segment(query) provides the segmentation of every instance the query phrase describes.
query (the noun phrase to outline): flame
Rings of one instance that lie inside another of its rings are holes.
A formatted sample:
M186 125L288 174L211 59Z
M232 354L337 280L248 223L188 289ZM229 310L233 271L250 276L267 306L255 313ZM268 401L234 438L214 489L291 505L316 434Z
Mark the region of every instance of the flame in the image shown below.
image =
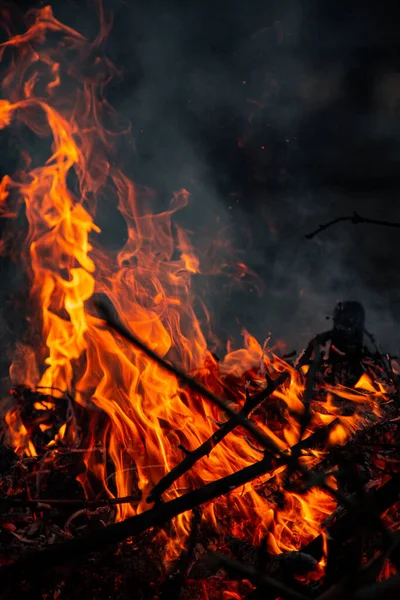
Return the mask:
M156 213L154 194L133 182L117 163L118 147L130 130L121 128L117 137L118 119L104 97L104 86L118 71L97 50L110 25L101 11L101 33L93 43L55 18L49 6L28 13L26 31L0 44L0 59L9 65L1 82L0 128L28 129L37 137L39 150L28 155L25 145L21 150L22 167L13 177L5 176L0 185L1 217L15 218L24 207L29 230L20 245L19 256L30 278L29 321L32 331L39 330L41 343L28 342L15 356L11 369L11 381L36 389L42 387L52 391L53 399L36 410L54 410L54 404L67 392L86 410L91 423L80 440L64 423L49 445L79 441L88 450L84 457L87 473L78 477L88 496L92 494L95 480L110 497L131 495L134 488L142 491L143 500L137 504L118 504L118 520L148 509L145 499L156 483L183 458L180 446L193 450L215 432L215 422L225 418L197 394L183 387L178 380L141 352L107 330L102 320L96 317L90 301L96 293L107 297L123 322L155 352L193 374L217 394L227 394L237 409L244 403L246 380L254 391L267 374L273 377L287 369L291 381L273 395L282 408L281 427L272 427L259 410L254 416L260 428L284 450L299 440L306 368L298 372L245 331L243 348L229 351L220 364L211 356L194 308L191 276L202 274L201 262L191 243L189 233L174 226L174 215L191 201L188 190L177 192L166 210ZM239 533L258 543L267 535L269 550L275 553L297 549L320 532L321 523L336 505L326 493L315 489L304 495L284 492L284 508L278 508L262 494L263 485L274 476L279 481L279 471L269 474L204 508L203 518L218 531L229 529L226 514L241 525ZM164 494L164 500L175 498L187 490L242 469L260 459L258 450L237 429ZM324 414L315 411L303 437L337 417L341 420L331 435L330 444L341 443L364 422L361 410L344 417L332 398L340 397L358 406L369 406L376 417L381 414L380 403L387 397L385 388L364 376L353 391L339 386L323 390L329 395ZM101 243L101 230L96 223L98 206L106 201L119 210L126 224L125 241L118 252L108 251ZM37 451L15 405L6 415L9 436L17 453L33 456ZM174 520L175 536L164 537L166 557L171 558L180 549L190 528L190 516L184 513ZM301 459L312 466L323 454L314 451ZM104 447L113 464L112 471L106 462L104 453L92 449ZM248 270L241 262L241 272Z

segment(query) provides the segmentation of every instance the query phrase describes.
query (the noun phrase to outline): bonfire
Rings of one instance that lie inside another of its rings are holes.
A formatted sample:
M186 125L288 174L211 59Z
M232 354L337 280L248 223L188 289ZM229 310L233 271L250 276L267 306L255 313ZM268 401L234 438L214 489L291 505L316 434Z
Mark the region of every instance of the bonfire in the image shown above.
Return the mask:
M153 598L232 599L381 598L398 597L399 538L398 369L391 357L382 353L366 330L363 306L345 301L335 309L332 329L316 336L297 358L244 331L243 346L218 357L207 343L201 321L196 314L192 278L202 276L202 263L186 232L173 221L190 201L190 190L179 190L162 213L155 210L154 194L132 181L119 160L118 139L131 135L107 101L107 83L119 72L101 52L110 24L101 10L101 30L94 42L57 20L49 6L27 13L23 30L15 34L11 18L6 19L7 39L0 45L1 68L0 127L11 134L20 154L18 168L3 177L0 186L1 215L5 223L1 252L16 261L26 280L26 295L19 299L24 316L23 333L13 345L8 380L1 399L0 518L1 596L53 599ZM102 244L97 212L107 203L118 209L125 222L125 235L117 252Z

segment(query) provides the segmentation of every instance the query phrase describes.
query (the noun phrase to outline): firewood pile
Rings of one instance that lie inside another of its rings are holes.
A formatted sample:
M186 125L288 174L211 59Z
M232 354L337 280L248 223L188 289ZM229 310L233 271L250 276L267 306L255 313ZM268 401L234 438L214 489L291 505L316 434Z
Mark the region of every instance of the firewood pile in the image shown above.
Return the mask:
M270 439L260 453L260 461L238 472L163 503L161 495L179 476L210 452L232 430L238 426L251 444L263 444L263 439L251 441L252 431L246 432L246 426L262 414L272 428L288 418L287 409L280 402L276 392L288 386L293 363L282 360L287 366L273 381L266 372L264 388L252 394L254 373L245 373L246 398L240 410L215 427L214 437L195 449L185 449L183 459L153 488L148 511L115 524L118 503L138 504L142 495L138 484L126 498L85 497L78 479L85 470L82 447L69 447L54 438L62 425L76 427L80 416L73 411L73 398L54 398L41 390L13 389L13 398L18 415L38 453L34 456L18 456L11 447L1 446L1 524L2 598L28 597L57 598L129 598L134 590L136 598L288 598L396 598L400 590L398 582L400 505L398 428L400 424L398 381L389 357L360 348L360 362L351 367L375 375L375 391L386 389L379 415L374 414L373 403L363 396L360 409L356 398L327 398L333 373L349 378L349 353L344 352L343 342L356 352L340 326L355 306L346 302L336 312L335 326L327 337L334 337L330 355L323 358L320 349L321 335L316 336L294 364L305 372L303 401L307 408L299 417L305 432L316 411L336 418L293 444L290 453L274 448ZM296 550L273 553L266 535L256 546L249 538L241 522L233 522L228 508L224 521L214 527L203 518L203 506L230 494L248 481L270 507L286 510L293 497L306 498L311 489L328 489L337 506L321 523L319 533ZM191 510L190 531L175 560L164 561L162 540L173 534L174 517ZM335 430L361 410L363 423L341 441L331 437ZM105 311L110 326L135 344L135 337ZM177 374L194 387L203 385L177 370ZM361 401L362 388L355 387ZM175 370L168 362L164 368Z
M19 159L0 182L1 254L17 267L21 287L11 299L18 322L1 336L10 377L0 400L0 600L162 599L213 600L270 598L276 600L396 600L400 596L399 410L400 370L394 358L382 352L368 331L363 307L357 302L338 303L330 330L316 335L299 355L245 333L240 347L217 345L206 306L200 319L191 279L219 272L216 266L207 270L207 258L193 249L190 234L174 222L174 214L188 205L190 193L184 189L175 193L166 211L156 212L153 193L132 181L123 154L131 148L130 129L109 105L105 87L119 72L104 55L102 44L113 21L99 3L100 34L92 41L54 16L50 5L23 14L4 11L6 41L0 44L0 127ZM123 232L112 250L98 223L98 209L106 205L117 213ZM233 264L241 279L248 276L243 262ZM353 214L352 223L372 222Z

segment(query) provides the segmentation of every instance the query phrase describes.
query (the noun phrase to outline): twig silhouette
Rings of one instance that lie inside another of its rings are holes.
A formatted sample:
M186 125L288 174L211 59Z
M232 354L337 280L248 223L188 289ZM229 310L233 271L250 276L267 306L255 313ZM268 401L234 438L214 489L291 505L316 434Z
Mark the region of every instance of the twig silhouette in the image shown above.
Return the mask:
M141 499L141 494L139 494L122 497L97 499L92 500L80 499L55 499L41 498L33 499L15 498L11 496L1 499L1 504L12 507L28 507L34 510L43 510L44 506L70 509L71 508L95 508L107 506L112 506L121 504L139 502Z
M304 236L308 239L311 239L320 233L324 231L334 225L343 222L350 222L355 225L360 224L367 224L383 226L395 228L400 228L400 223L383 220L372 219L362 216L355 211L352 216L339 217L328 222L324 224L319 225L318 229Z
M273 440L266 435L258 428L256 424L246 418L241 412L237 413L231 408L226 400L217 396L198 381L180 369L165 360L149 348L120 322L112 313L109 307L101 302L96 302L95 306L106 324L117 333L139 349L161 367L167 371L173 374L180 380L224 411L230 417L236 419L236 424L248 430L259 443L263 447L280 456L282 453ZM291 457L286 457L290 461Z
M240 419L243 415L246 419L254 409L268 399L276 389L288 379L289 373L286 372L279 375L275 380L269 379L266 388L249 398L248 396L243 406L237 414L224 423L202 444L193 451L184 450L186 457L175 467L161 479L151 492L146 501L150 503L158 500L161 496L172 484L189 470L203 457L208 456L215 446L219 443L232 431L240 424Z
M203 486L171 501L156 504L153 508L123 521L115 523L89 534L72 539L26 556L11 564L6 565L0 568L0 580L6 585L18 580L23 576L30 579L39 577L47 571L41 568L44 563L48 568L69 563L90 552L94 552L105 549L109 545L116 544L131 536L139 535L150 528L161 526L173 518L202 504L212 501L257 478L288 463L288 455L283 453L279 458L274 458L274 454L266 453L262 460L246 467L237 472ZM325 441L336 421L319 429L299 444L303 450ZM288 452L296 451L296 448L290 448Z
M226 400L219 397L214 394L195 379L191 377L177 367L170 364L149 348L122 324L112 313L109 307L103 303L97 301L95 305L107 325L128 341L140 349L155 362L167 371L172 373L182 381L223 410L231 417L237 417L237 424L248 430L261 445L279 458L285 464L294 471L296 470L303 475L310 486L317 485L335 497L348 511L353 512L357 517L357 506L337 490L325 482L323 482L298 461L297 450L293 452L282 451L273 440L264 434L253 422L231 409ZM375 524L379 525L379 521Z
M308 600L308 598L285 584L271 577L260 572L253 567L238 561L216 553L209 553L207 560L233 574L238 575L243 579L247 579L265 592L269 592L272 597L278 596L289 600Z

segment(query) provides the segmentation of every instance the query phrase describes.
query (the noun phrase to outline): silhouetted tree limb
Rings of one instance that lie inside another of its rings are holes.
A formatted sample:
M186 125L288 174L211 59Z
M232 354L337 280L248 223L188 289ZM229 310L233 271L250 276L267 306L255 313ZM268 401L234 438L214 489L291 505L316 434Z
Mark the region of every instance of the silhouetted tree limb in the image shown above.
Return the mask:
M343 222L350 222L353 224L367 224L383 226L395 228L400 228L400 223L393 222L384 220L380 220L367 218L362 216L355 211L352 216L340 217L336 218L324 224L319 225L318 229L304 236L308 239L311 239L323 231L338 223Z

